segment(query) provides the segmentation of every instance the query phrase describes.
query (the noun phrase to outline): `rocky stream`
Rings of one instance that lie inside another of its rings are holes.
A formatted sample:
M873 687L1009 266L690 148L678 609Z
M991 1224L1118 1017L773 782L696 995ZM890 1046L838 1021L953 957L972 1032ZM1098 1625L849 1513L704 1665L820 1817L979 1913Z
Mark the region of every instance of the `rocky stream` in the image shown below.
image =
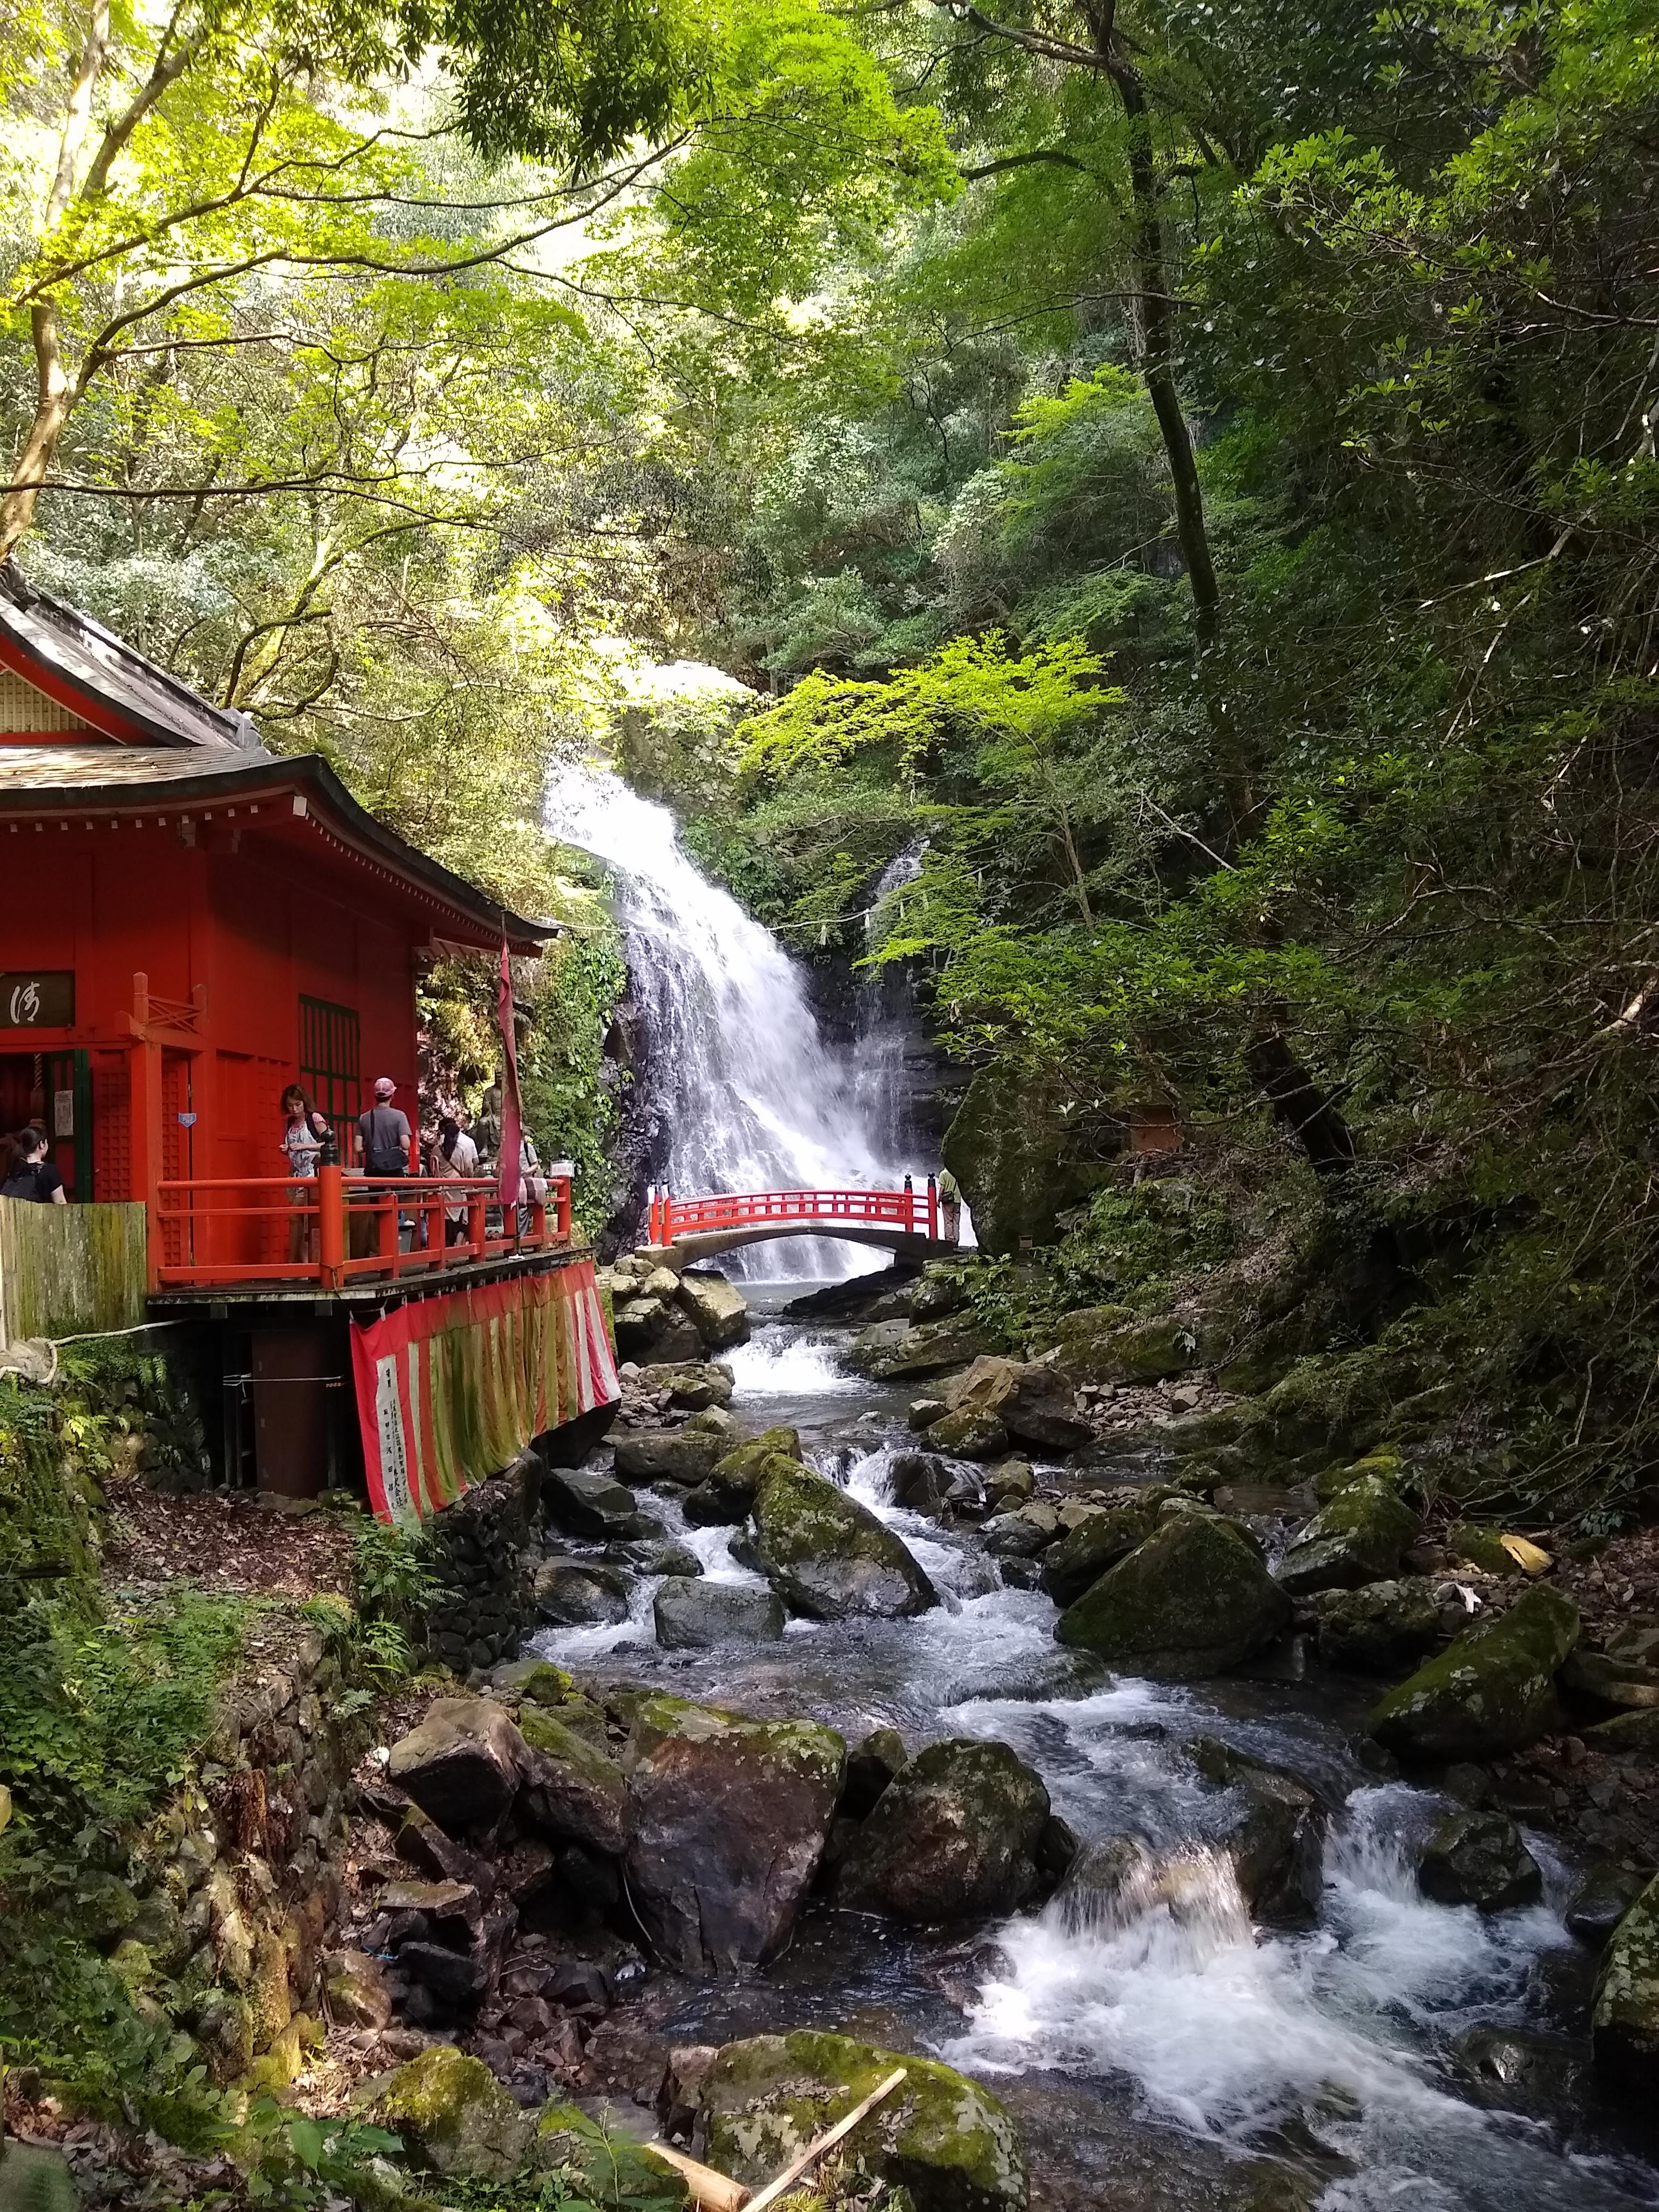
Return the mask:
M990 2091L1018 2133L1033 2204L1130 2212L1365 2212L1404 2200L1433 2212L1597 2212L1659 2200L1659 2142L1633 2088L1653 2063L1633 2009L1595 1991L1601 1950L1643 1878L1609 1856L1595 1864L1498 1754L1522 1736L1506 1698L1554 1694L1571 1607L1544 1579L1409 1572L1416 1520L1374 1465L1312 1494L1232 1490L1169 1447L1169 1409L1066 1452L1014 1436L996 1459L935 1449L953 1409L851 1371L848 1325L783 1310L799 1285L764 1285L754 1334L710 1364L631 1367L623 1422L581 1470L547 1476L548 1556L536 1579L544 1626L489 1687L517 1723L521 1796L495 1847L539 1831L567 1884L589 1885L600 1969L568 2081L642 2107L753 2182L785 2143L732 2132L744 2052L858 2080L836 2038L941 2062ZM1005 2212L1024 2200L1020 2175L908 2169L921 2212ZM430 1722L391 1753L391 1778L450 1826L441 1778L453 1748ZM487 2004L474 2045L508 2083L547 2007ZM1472 1607L1495 1670L1469 1711L1434 1680ZM981 1362L1016 1428L1079 1419L1035 1369L1014 1370L1029 1403L1006 1397L1008 1362ZM1618 1939L1641 1978L1633 1913Z

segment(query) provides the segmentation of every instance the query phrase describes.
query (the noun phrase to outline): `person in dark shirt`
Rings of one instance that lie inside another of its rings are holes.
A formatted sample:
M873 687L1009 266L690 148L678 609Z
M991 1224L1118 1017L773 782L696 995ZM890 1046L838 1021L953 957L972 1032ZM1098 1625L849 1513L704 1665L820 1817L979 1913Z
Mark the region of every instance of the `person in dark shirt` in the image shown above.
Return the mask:
M0 1196L41 1203L66 1204L67 1197L62 1174L46 1159L47 1139L44 1132L32 1126L20 1131L11 1139L12 1161L0 1186Z

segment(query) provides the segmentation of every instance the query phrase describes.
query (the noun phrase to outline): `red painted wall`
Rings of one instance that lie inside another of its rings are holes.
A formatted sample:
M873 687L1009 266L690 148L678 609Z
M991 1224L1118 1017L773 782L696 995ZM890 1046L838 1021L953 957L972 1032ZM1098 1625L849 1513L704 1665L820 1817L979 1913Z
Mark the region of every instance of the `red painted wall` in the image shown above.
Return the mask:
M280 1090L298 1075L301 994L353 1009L359 1017L363 1089L385 1073L398 1081L398 1104L416 1118L415 948L427 931L396 887L320 844L308 851L252 829L215 824L189 848L173 824L123 823L0 830L0 969L74 969L76 1019L71 1030L0 1030L0 1055L82 1045L92 1051L96 1197L114 1200L139 1194L130 1188L124 1017L132 1010L134 971L146 973L151 994L184 1003L205 985L205 1007L196 1035L169 1041L163 1065L165 1164L167 1174L282 1176ZM193 1128L178 1123L179 1111L195 1111Z

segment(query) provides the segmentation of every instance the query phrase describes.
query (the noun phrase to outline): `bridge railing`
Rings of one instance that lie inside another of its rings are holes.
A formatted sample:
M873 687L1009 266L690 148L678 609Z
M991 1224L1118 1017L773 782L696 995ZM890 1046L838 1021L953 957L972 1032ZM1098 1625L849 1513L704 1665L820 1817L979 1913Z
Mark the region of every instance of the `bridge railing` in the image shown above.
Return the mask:
M653 1245L665 1246L679 1235L804 1222L823 1223L831 1234L836 1222L878 1225L935 1239L939 1236L937 1189L931 1176L925 1188L893 1190L835 1189L718 1194L695 1198L677 1198L665 1190L654 1190L650 1197L648 1237Z

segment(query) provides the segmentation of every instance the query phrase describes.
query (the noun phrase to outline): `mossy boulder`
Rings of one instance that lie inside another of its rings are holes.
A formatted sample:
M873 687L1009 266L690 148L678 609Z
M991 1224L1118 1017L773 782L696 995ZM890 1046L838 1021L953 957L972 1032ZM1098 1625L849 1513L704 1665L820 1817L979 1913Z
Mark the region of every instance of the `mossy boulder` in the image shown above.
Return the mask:
M1650 2092L1659 2075L1659 1878L1648 1884L1622 1917L1607 1943L1595 1984L1590 2018L1594 2053L1597 2069L1635 2088Z
M845 1356L849 1367L872 1379L886 1380L939 1374L967 1365L979 1356L995 1348L986 1328L971 1316L958 1315L933 1323L914 1324L903 1320L881 1321L859 1332Z
M1120 1670L1168 1680L1194 1679L1239 1665L1281 1634L1291 1620L1291 1601L1267 1571L1248 1539L1231 1522L1194 1509L1164 1517L1149 1539L1104 1574L1061 1615L1054 1632L1061 1644L1088 1649Z
M717 1975L766 1961L787 1943L819 1865L845 1776L846 1745L836 1732L809 1721L762 1721L661 1694L638 1700L623 1759L630 1807L624 1866L634 1909L659 1957L682 1973Z
M52 2147L0 2139L0 2212L78 2212L82 2199L64 2154Z
M532 1656L502 1664L493 1670L489 1677L489 1687L499 1695L549 1707L559 1706L569 1697L574 1685L571 1674L544 1659Z
M1420 1522L1389 1481L1377 1475L1367 1475L1340 1490L1307 1522L1278 1566L1277 1580L1292 1596L1304 1596L1331 1589L1355 1587L1389 1577L1397 1570L1403 1553L1417 1535Z
M1438 1644L1443 1632L1432 1583L1420 1577L1376 1581L1358 1588L1327 1590L1314 1601L1319 1656L1326 1664L1360 1672L1388 1674L1415 1663Z
M525 1781L524 1810L533 1824L548 1834L611 1855L622 1851L626 1829L627 1786L621 1771L589 1738L574 1730L551 1712L534 1706L523 1709L520 1720Z
M748 1517L763 1474L770 1459L780 1455L798 1463L802 1460L799 1431L791 1426L777 1425L724 1453L712 1466L706 1479L684 1501L686 1517L697 1526L739 1525Z
M688 1488L699 1485L708 1478L727 1447L719 1434L688 1427L622 1437L617 1443L615 1462L617 1474L631 1482L673 1485Z
M1454 1560L1465 1560L1486 1574L1503 1578L1521 1578L1524 1569L1506 1547L1498 1528L1467 1521L1453 1524L1448 1530L1445 1541L1448 1553Z
M1091 1515L1051 1546L1043 1557L1041 1587L1062 1607L1071 1606L1106 1571L1133 1552L1152 1534L1157 1515L1153 1507L1139 1503L1104 1508Z
M1534 1586L1524 1592L1507 1613L1490 1618L1463 1634L1379 1701L1369 1717L1369 1731L1380 1743L1405 1758L1451 1760L1487 1759L1523 1747L1547 1730L1558 1713L1554 1677L1577 1641L1580 1618L1573 1603L1548 1589Z
M785 2036L762 2036L723 2046L702 2083L698 2101L711 2164L751 2185L766 2180L902 2066L906 2079L843 2140L842 2154L855 2169L908 2191L916 2212L1023 2212L1029 2198L1024 2155L1014 2124L999 2101L979 2084L937 2061L873 2047L840 2035L800 2031Z
M854 1909L879 1911L911 1923L935 1923L1009 1912L1027 1899L1038 1887L1037 1849L1051 1807L1042 1779L1005 1743L951 1738L927 1747L902 1766L881 1794L853 1842L838 1873L836 1900Z
M1108 1172L1100 1162L1079 1158L1066 1110L1071 1103L1063 1084L1034 1063L1022 1067L993 1064L975 1073L941 1142L944 1164L958 1182L972 1212L975 1235L983 1251L1000 1255L1013 1255L1025 1239L1039 1246L1054 1240L1060 1214L1085 1201Z
M990 1462L1007 1455L1011 1437L995 1412L971 1404L947 1413L926 1430L924 1440L932 1450L951 1457Z
M755 1498L756 1553L761 1568L791 1610L823 1620L862 1616L891 1619L918 1614L938 1602L931 1582L901 1540L871 1511L821 1475L777 1453L767 1462Z
M378 2101L377 2114L428 2165L444 2176L499 2183L509 2178L523 2162L534 2133L534 2124L482 2061L447 2045L428 2049L396 2070Z

